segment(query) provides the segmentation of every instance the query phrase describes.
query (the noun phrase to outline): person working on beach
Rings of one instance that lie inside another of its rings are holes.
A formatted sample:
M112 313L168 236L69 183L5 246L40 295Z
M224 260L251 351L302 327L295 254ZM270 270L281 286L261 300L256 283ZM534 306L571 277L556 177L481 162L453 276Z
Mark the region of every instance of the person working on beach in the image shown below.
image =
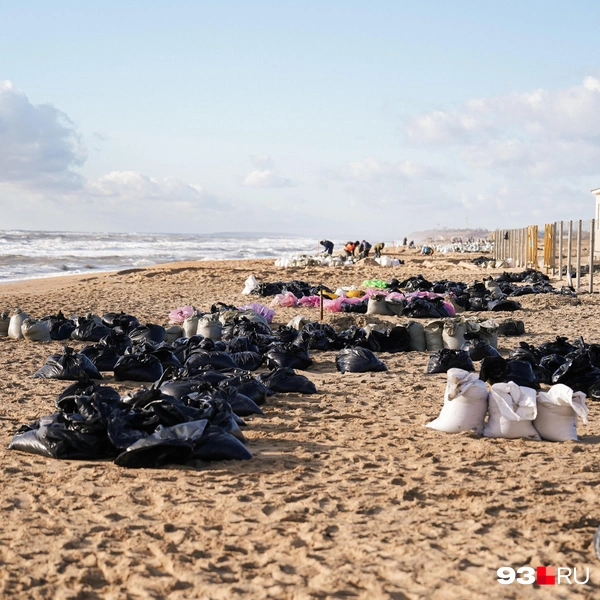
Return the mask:
M347 259L351 256L353 256L356 248L356 244L354 242L350 241L349 240L344 247L344 252Z
M374 251L375 258L380 258L381 256L382 251L385 246L385 242L380 242L373 247Z
M319 244L324 247L324 253L329 255L330 256L332 255L334 246L333 242L332 242L328 240L320 240Z
M407 237L404 237L403 240L403 246L407 246Z
M368 242L366 240L362 240L358 248L359 256L359 258L365 258L369 255L372 245Z
M415 245L414 240L411 240L409 244L409 248L415 248Z
M424 245L421 250L420 254L432 256L434 253L434 249L431 247L427 245Z

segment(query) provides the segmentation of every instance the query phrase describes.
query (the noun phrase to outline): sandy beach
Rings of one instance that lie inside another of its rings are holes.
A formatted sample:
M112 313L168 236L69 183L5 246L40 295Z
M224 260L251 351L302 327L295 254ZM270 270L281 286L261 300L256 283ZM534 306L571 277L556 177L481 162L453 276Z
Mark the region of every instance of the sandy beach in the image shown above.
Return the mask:
M0 504L3 520L0 544L0 594L3 598L54 599L325 598L466 600L480 598L600 598L600 563L593 553L592 538L600 522L599 484L600 406L588 400L590 424L579 426L580 441L560 443L481 438L472 434L451 435L424 428L441 409L447 375L425 375L429 353L380 354L388 372L340 375L335 369L335 352L310 352L315 364L305 373L318 387L317 395L278 394L267 401L264 417L247 418L246 434L254 460L132 470L101 461L58 461L5 449L18 426L54 412L54 398L68 383L31 377L62 342L36 343L0 337ZM275 268L272 261L223 261L170 264L113 273L34 280L0 285L0 310L19 308L38 318L61 310L67 315L124 310L145 322L165 324L170 310L189 303L205 311L216 301L239 305L252 301L268 304L270 299L240 295L247 277L253 273L259 281L300 279L329 286L358 285L368 278L401 279L421 273L428 279L471 281L502 272L461 266L462 256L425 259L409 254L401 267ZM499 349L505 355L522 340L538 345L559 335L600 343L600 295L583 293L577 299L554 294L521 296L522 312L485 314L500 319L512 316L525 321L526 336L499 339ZM590 583L567 586L500 585L496 580L497 568L541 565L590 568ZM404 322L406 318L325 313L324 320L339 330L355 324ZM300 313L318 321L319 309L276 308L274 328ZM140 386L106 380L122 393Z

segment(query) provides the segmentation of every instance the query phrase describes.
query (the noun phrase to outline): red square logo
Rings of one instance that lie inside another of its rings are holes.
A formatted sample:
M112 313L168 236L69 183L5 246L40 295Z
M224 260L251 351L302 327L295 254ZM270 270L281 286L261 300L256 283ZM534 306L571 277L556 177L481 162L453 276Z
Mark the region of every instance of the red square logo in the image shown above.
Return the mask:
M536 580L538 585L556 585L555 568L553 567L544 567L538 566L536 570Z

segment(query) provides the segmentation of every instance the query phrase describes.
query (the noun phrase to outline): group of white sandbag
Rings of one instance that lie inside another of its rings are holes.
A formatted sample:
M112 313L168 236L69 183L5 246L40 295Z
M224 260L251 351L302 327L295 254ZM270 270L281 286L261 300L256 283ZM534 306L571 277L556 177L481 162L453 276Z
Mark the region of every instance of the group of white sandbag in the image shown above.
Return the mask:
M50 334L48 322L34 319L17 307L9 318L9 311L0 312L0 337L9 337L13 339L26 339L30 341L50 341Z
M493 384L489 391L485 382L479 379L477 374L454 368L447 371L448 379L444 397L444 404L438 418L426 425L426 427L450 433L457 433L471 431L487 437L502 438L523 438L535 440L562 441L577 440L577 419L581 418L584 424L588 423L588 408L585 402L585 393L575 392L569 387L563 384L556 384L545 392L519 386L513 382ZM487 422L485 418L489 411Z
M435 319L423 324L418 321L411 320L407 322L411 343L411 350L420 351L436 351L445 348L455 350L461 349L466 340L465 335L469 333L476 333L478 337L487 340L492 347L497 348L499 324L491 319L466 319L462 317L446 317L448 318ZM369 307L374 297L374 296L369 297ZM377 302L386 302L382 296ZM366 314L382 314L371 312ZM392 301L387 304L392 305Z

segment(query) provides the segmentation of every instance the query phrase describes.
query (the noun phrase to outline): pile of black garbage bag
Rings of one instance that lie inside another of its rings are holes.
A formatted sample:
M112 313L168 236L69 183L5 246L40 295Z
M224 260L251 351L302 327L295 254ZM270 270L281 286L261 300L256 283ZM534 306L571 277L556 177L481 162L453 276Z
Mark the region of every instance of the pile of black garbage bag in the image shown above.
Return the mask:
M522 342L505 358L485 340L475 338L467 340L460 350L444 349L431 353L427 373L444 373L451 368L459 368L469 371L475 371L474 362L480 361L480 379L491 384L512 381L521 386L540 389L541 384L550 385L561 383L577 391L584 392L591 400L600 400L600 344L586 343L582 337L570 342L564 337L557 336L554 341L546 342L538 346Z

